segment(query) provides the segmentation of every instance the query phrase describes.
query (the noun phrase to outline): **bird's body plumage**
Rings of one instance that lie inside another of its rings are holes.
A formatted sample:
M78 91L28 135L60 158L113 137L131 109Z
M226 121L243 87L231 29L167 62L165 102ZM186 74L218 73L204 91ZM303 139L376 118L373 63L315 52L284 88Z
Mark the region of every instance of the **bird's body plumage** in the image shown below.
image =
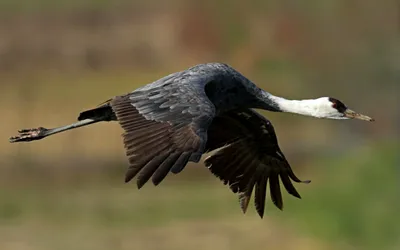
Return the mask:
M189 161L198 162L203 153L222 148L206 160L206 164L212 173L228 184L233 192L240 194L241 203L246 204L255 185L256 203L257 210L262 216L265 202L265 193L268 177L271 185L271 196L277 207L281 209L283 205L279 184L279 175L290 193L300 197L288 178L301 182L294 174L280 149L271 123L249 107L257 108L264 104L260 101L261 91L256 85L228 65L216 63L210 63L193 67L167 76L125 95L113 98L108 103L125 132L123 136L130 165L126 174L127 182L137 175L137 184L140 189L150 178L155 185L159 184L169 172L180 173ZM93 118L88 115L79 119Z
M126 183L136 176L139 189L150 180L156 185L163 181L169 172L178 173L182 171L189 161L198 162L204 153L214 151L204 162L210 171L228 185L234 193L238 193L242 210L246 212L253 189L255 189L255 205L258 213L262 218L264 211L267 185L269 181L271 199L278 208L282 209L283 205L280 181L288 192L294 196L300 198L291 181L302 182L295 175L280 148L271 122L251 108L259 108L270 111L291 112L323 117L323 111L333 119L342 119L342 114L336 112L332 105L332 101L325 98L303 101L292 101L276 97L261 89L233 68L225 64L217 63L209 63L195 66L183 71L171 74L135 90L130 93L112 98L96 108L82 112L78 118L79 122L71 125L53 129L44 129L22 130L20 136L11 138L11 142L37 140L46 136L100 121L118 121L124 131L123 137L129 164L125 179Z

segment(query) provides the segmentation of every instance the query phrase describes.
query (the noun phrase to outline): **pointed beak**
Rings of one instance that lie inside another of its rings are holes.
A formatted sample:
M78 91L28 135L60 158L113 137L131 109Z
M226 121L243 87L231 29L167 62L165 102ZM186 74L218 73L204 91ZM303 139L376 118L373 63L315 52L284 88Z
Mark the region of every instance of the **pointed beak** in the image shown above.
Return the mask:
M374 119L365 115L361 114L349 109L346 109L344 112L344 116L351 119L357 119L367 121L374 121Z

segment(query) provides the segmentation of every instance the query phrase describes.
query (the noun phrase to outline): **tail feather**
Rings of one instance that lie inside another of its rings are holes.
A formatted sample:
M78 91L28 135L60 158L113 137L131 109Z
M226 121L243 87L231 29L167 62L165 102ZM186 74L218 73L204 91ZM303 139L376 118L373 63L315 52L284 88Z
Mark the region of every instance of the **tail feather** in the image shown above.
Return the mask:
M78 122L79 121L86 119L100 120L107 121L117 120L116 116L108 102L106 102L100 106L93 109L88 110L81 112L78 118Z

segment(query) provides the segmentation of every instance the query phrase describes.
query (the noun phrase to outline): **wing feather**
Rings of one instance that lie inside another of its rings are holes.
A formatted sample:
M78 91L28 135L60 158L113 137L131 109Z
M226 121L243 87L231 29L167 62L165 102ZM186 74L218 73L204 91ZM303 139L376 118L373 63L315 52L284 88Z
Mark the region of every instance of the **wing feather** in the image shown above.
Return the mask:
M269 181L269 189L271 198L275 206L281 210L283 207L283 201L280 183L280 178L286 191L295 197L300 198L299 194L293 185L291 181L307 183L311 181L302 181L297 178L279 147L275 132L271 123L259 114L251 109L235 110L216 117L212 123L208 131L207 151L215 150L210 156L206 158L205 164L213 174L223 181L224 184L228 184L233 193L238 193L240 205L243 212L246 212L254 187L255 189L255 204L256 210L260 217L263 217L265 207L267 183Z
M171 158L172 154L164 154L156 156L147 163L141 170L137 178L137 185L139 189L151 178L158 168L160 168L164 165L165 167L165 162L169 159Z
M169 172L178 173L183 170L188 161L198 162L206 147L207 135L207 130L215 115L215 108L205 93L204 87L207 80L197 75L182 75L176 74L165 77L155 84L151 84L126 95L113 98L110 104L121 126L124 130L123 138L127 156L130 164L126 173L125 179L127 183L137 175L137 185L140 189L151 177L153 184L158 185L166 176Z
M256 210L260 217L262 218L264 214L266 197L266 192L268 179L269 177L267 173L267 170L263 170L260 174L258 181L256 182L255 189L255 204Z
M180 172L181 172L188 162L191 156L191 153L189 152L184 152L178 159L172 167L171 170L172 173L176 174Z
M154 185L158 185L167 175L172 168L174 166L178 164L182 164L184 163L186 166L187 160L186 162L179 162L180 157L185 153L179 152L175 152L171 154L161 163L163 164L159 165L153 173L152 181Z
M301 198L301 197L297 190L296 189L293 185L289 178L289 176L285 174L281 174L280 177L285 188L287 192L295 197L302 199Z
M244 188L240 190L244 190L243 191L239 193L239 202L243 213L246 213L251 197L253 190L257 180L255 175L252 175L250 179L246 182L247 186Z
M283 201L280 187L278 174L275 170L270 176L269 180L270 186L270 195L272 200L276 207L280 209L281 211L283 208Z

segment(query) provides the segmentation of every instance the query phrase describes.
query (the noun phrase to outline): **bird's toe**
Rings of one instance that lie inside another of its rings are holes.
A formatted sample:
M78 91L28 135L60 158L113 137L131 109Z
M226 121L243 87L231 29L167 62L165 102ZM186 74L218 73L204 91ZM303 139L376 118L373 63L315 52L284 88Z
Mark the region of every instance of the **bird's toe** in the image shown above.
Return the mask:
M46 130L45 128L41 127L37 128L29 129L22 129L17 132L20 133L16 136L11 137L9 138L9 142L14 143L12 142L29 141L36 140L41 138Z

